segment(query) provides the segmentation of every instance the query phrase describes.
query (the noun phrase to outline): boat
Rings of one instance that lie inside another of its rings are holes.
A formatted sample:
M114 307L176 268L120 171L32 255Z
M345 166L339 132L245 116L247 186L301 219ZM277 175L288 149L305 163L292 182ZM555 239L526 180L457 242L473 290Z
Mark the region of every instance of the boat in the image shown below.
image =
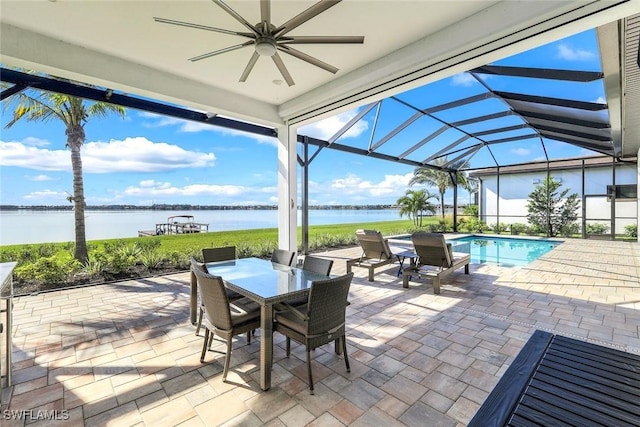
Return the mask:
M166 223L160 223L155 225L155 230L142 230L138 232L140 237L149 236L199 233L208 232L209 223L201 223L195 222L194 216L190 215L176 215L168 217L168 218Z

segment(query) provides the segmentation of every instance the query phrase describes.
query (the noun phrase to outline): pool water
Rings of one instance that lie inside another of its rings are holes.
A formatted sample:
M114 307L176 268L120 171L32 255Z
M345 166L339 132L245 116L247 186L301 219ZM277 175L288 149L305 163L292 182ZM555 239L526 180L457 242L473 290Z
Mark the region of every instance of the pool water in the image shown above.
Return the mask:
M540 257L562 243L561 241L541 240L480 236L468 236L462 238L450 239L446 241L452 244L452 248L454 252L463 252L471 254L471 262L475 264L483 264L488 263L506 267L524 266Z

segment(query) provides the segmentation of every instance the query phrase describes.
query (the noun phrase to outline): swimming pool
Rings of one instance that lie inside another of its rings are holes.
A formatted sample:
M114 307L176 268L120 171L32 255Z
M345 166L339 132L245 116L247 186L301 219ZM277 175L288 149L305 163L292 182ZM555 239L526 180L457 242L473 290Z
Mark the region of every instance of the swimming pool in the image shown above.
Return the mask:
M505 267L509 267L524 266L540 257L562 243L562 241L557 241L541 239L512 238L492 236L481 236L473 235L457 238L447 239L447 242L452 244L452 248L454 252L463 252L471 254L471 263L476 264L483 264L487 263ZM407 241L411 240L410 236L402 237L395 239Z

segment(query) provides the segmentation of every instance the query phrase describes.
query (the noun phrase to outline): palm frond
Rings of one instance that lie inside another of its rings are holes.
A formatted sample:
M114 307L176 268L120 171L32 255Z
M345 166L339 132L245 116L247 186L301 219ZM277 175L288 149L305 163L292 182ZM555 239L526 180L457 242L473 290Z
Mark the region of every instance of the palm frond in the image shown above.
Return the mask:
M111 114L115 114L119 116L124 117L126 113L126 109L121 106L109 103L103 102L97 102L90 105L88 109L88 116L93 117L105 117Z

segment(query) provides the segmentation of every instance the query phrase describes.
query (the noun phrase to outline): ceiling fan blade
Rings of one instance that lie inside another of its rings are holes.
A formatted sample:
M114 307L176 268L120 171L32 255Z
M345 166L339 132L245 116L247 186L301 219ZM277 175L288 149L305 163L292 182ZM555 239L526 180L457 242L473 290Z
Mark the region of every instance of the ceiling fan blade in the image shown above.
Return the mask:
M250 59L241 76L239 80L239 82L246 82L247 79L254 66L258 59L260 55L256 52L254 50L254 52Z
M260 0L261 20L262 23L264 28L262 30L266 32L268 29L268 27L271 22L271 0Z
M224 53L236 50L254 44L253 40L237 45L232 46L214 51L197 56L189 59L190 61L194 62L214 56Z
M364 36L293 36L289 37L283 37L278 39L278 42L289 44L360 44L364 43Z
M321 68L331 73L335 74L339 69L316 58L306 54L300 51L285 45L278 45L277 49L281 51L304 61Z
M342 0L322 0L320 1L291 19L280 26L274 31L274 35L281 36L285 34L321 13L340 2Z
M260 32L245 19L229 6L225 2L221 0L211 0L242 24L253 32L257 34Z
M222 33L232 35L236 35L246 37L253 38L255 37L254 33L245 33L228 30L198 24L168 19L156 17L152 18L157 22L193 28Z
M276 52L272 57L273 60L280 72L283 77L289 86L293 86L295 84L291 76L278 53Z

